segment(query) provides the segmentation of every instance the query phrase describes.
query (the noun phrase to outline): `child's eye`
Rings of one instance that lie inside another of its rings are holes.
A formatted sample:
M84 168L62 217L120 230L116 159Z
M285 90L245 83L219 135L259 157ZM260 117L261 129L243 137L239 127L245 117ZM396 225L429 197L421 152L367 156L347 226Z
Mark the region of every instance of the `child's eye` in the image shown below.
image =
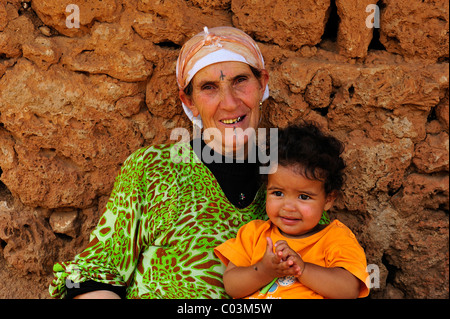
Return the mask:
M303 200L307 200L311 198L307 195L303 194L302 194L298 197Z
M272 194L278 197L281 196L283 196L283 193L280 191L274 191Z

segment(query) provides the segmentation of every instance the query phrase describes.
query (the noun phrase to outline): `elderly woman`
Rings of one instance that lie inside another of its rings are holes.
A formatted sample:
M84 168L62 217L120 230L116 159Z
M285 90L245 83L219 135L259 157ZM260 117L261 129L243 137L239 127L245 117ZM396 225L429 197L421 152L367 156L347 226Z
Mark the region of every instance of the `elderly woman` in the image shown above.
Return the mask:
M110 198L96 228L91 235L89 246L72 261L59 263L54 266L55 278L49 288L51 296L63 298L227 298L222 282L223 267L213 252L213 248L235 235L241 226L251 220L265 217L265 192L258 179L259 164L248 160L232 164L224 158L225 150L246 147L250 140L248 135L227 135L227 131L256 129L260 121L262 103L268 96L268 76L260 50L252 39L240 30L229 27L206 29L188 41L182 48L177 63L177 80L180 91L179 95L185 111L194 124L205 129L213 129L221 134L200 140L201 148L193 147L195 140L187 144L189 160L174 161L173 145L160 145L143 148L132 154L125 162L117 178ZM202 162L202 154L219 154L220 161Z

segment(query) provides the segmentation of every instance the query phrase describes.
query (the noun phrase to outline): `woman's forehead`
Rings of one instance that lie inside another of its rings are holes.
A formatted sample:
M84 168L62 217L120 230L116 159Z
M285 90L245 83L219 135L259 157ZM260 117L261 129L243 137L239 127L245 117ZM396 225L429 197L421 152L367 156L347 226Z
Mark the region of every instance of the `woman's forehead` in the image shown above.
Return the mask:
M234 77L234 76L246 73L251 73L251 70L248 64L241 62L232 61L230 62L222 62L213 64L206 67L197 72L193 79L194 83L200 80L207 80L216 81L218 78L224 80L228 77Z

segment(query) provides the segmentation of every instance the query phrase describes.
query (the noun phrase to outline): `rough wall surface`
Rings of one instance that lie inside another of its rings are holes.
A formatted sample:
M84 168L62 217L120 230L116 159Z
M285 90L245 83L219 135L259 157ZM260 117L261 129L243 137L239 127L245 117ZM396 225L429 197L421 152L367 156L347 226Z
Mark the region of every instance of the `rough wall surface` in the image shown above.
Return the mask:
M54 261L70 259L85 247L90 232L97 223L121 164L130 153L141 146L170 141L171 128L180 127L191 128L178 100L175 76L175 62L181 45L205 26L233 25L246 31L260 43L270 75L271 96L265 106L265 125L282 127L303 118L315 120L346 143L347 178L343 194L332 213L353 229L365 250L374 275L371 298L449 298L449 64L449 5L447 0L364 0L277 1L211 0L91 0L0 0L0 298L46 298ZM74 10L65 10L70 3L79 7L79 27L69 28ZM365 10L369 4L378 4L380 21L367 19L373 12Z

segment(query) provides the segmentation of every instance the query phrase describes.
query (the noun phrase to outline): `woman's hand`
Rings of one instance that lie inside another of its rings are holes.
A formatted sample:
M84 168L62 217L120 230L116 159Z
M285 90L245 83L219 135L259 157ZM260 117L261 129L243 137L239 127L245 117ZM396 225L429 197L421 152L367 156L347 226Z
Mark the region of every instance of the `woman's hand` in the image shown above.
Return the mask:
M121 299L120 296L113 292L108 290L100 290L96 291L93 291L82 294L75 297L73 298L76 299Z

